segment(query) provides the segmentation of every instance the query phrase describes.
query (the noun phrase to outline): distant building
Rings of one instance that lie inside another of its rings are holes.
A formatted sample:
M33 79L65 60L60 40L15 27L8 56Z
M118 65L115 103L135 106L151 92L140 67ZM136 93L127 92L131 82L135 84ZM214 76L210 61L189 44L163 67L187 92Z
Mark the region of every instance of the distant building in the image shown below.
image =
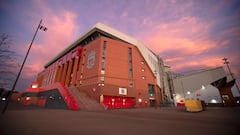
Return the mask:
M234 85L235 81L231 76L226 74L223 68L224 67L218 67L213 69L212 69L194 73L174 78L173 80L174 90L174 96L175 102L177 105L181 105L184 101L186 99L197 99L202 100L206 103L210 105L227 106L232 106L236 105L236 101L233 96L231 89L232 86Z
M46 98L48 104L54 100L59 99L64 100L69 105L77 103L80 109L86 107L88 103L82 104L82 102L93 102L89 100L95 100L98 104L102 104L107 108L120 108L145 107L159 105L162 100L162 94L169 93L164 85L166 85L164 81L165 73L163 60L147 48L144 44L137 40L110 27L100 23L98 23L85 34L52 59L44 66L45 68L42 72L38 74L37 78L38 90L32 88L28 90L29 93L34 92L42 93L41 98ZM58 95L46 94L46 92L60 85L53 85L59 83L65 86L59 89ZM27 99L27 95L33 95L31 94L25 94ZM90 97L87 100L86 97ZM72 99L68 101L67 99Z

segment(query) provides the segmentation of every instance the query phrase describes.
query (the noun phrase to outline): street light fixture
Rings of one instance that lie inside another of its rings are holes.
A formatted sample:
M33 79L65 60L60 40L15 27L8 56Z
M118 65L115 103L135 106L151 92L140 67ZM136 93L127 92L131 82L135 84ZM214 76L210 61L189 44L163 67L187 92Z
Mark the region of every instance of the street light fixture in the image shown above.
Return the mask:
M33 38L31 42L27 52L24 59L19 71L15 81L11 90L7 97L7 100L4 107L2 111L2 114L4 114L6 110L10 100L9 97L13 92L15 89L15 87L19 78L23 68L26 60L27 58L33 43L39 29L45 31L48 29L40 23L42 23L42 19L41 19L39 24L37 28Z
M224 63L225 64L226 64L229 72L232 78L233 80L234 78L230 69L229 64L228 66L229 62L228 59L224 57L223 59Z

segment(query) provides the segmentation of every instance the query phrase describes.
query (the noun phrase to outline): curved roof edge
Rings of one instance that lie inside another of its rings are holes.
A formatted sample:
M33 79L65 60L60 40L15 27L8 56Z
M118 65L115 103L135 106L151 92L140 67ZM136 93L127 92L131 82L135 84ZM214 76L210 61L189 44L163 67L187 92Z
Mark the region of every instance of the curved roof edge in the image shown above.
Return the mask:
M141 42L140 41L117 30L106 25L101 23L98 23L95 25L88 31L82 36L65 49L55 57L48 62L44 67L47 67L58 59L63 55L79 44L82 41L90 35L97 31L102 32L108 35L126 42L131 44L137 47L141 53L142 55L154 74L159 74L155 76L157 77L157 82L161 82L160 81L159 73L160 74L159 68L160 70L159 63L159 56L154 53L150 49L146 47L146 45ZM160 84L159 85L160 87Z

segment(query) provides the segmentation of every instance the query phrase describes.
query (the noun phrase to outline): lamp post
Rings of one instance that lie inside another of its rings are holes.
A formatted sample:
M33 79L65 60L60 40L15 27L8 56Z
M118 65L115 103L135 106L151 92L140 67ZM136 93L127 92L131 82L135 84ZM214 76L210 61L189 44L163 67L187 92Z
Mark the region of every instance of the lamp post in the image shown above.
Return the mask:
M228 64L229 64L228 58L224 57L223 59L225 65L226 64L229 72L233 80L234 79L235 79L232 73ZM235 84L240 95L240 92L237 82L235 82Z
M226 64L229 72L232 78L233 80L234 78L230 69L229 64L228 66L229 62L228 59L224 57L223 59L224 63L225 64Z
M2 111L2 114L4 114L6 110L10 100L9 97L11 94L15 89L15 87L19 78L23 68L26 60L27 58L33 43L39 29L45 31L48 29L42 25L41 26L42 20L43 19L41 19L39 24L34 35L29 47L24 59L19 71L15 81L10 92L7 97L7 100Z

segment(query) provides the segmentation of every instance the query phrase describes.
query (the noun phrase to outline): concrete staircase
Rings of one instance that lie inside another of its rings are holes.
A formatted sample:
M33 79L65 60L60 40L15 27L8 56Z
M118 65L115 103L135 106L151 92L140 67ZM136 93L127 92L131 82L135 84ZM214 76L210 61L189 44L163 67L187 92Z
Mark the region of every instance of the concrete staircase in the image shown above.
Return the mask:
M105 110L103 106L98 102L96 100L92 99L89 97L83 92L82 92L77 88L73 86L72 86L68 87L68 89L69 91L76 101L78 103L80 110L94 111L98 111Z

